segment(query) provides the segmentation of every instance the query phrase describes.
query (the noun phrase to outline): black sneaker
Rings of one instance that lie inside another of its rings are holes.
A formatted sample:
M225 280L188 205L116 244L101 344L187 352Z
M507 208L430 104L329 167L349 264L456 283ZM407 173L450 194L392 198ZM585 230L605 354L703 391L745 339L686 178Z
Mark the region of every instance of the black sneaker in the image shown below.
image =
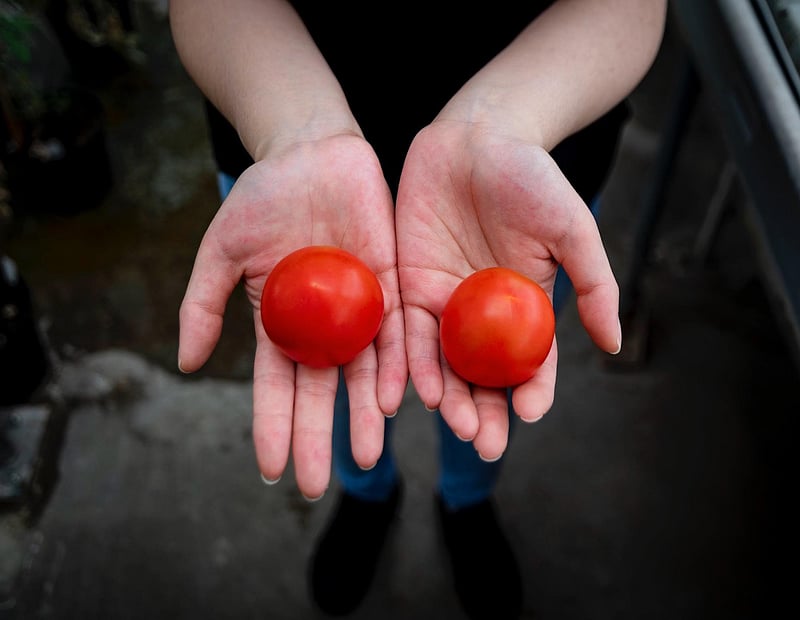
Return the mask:
M365 597L372 582L381 551L401 501L402 487L399 482L388 499L381 502L364 501L346 493L342 494L334 514L319 540L311 560L310 569L310 583L313 600L322 611L330 615L345 615L356 609Z
M511 547L499 524L492 502L487 499L475 505L452 511L447 509L438 495L436 500L444 542L449 555L456 593L465 612L471 620L503 620L520 618L522 610L523 591L519 565Z

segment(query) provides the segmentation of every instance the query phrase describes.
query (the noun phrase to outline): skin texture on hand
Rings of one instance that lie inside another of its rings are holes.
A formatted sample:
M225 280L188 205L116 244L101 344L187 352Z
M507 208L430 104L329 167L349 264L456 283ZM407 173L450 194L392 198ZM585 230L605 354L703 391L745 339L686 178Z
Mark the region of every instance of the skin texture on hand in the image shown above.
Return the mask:
M260 295L267 276L282 257L303 246L322 244L338 246L360 257L377 274L385 299L384 320L375 342L343 368L350 398L353 455L362 468L372 467L382 453L384 417L398 411L408 379L397 273L392 199L373 150L360 136L342 135L300 144L258 162L243 173L211 223L201 243L180 311L179 365L184 372L196 371L207 360L220 336L226 302L240 279L253 308L256 343L253 395L254 407L253 435L259 468L266 480L277 480L283 474L291 449L298 487L307 498L322 496L330 479L333 405L338 380L338 368L314 369L293 363L268 340L260 319Z
M509 441L506 391L469 386L449 369L439 351L438 318L448 297L461 280L479 269L501 265L518 271L538 282L551 296L558 264L563 264L575 287L580 318L591 338L603 351L618 352L622 344L617 308L619 293L593 216L546 151L587 125L628 95L651 65L662 38L666 9L666 0L561 0L554 3L457 91L431 124L418 133L407 155L399 186L396 211L399 274L406 324L406 345L412 382L427 408L437 408L457 436L471 441L485 460L499 459ZM547 359L531 380L512 389L513 408L523 420L540 419L552 405L556 380L557 347L555 341Z
M411 379L427 409L437 408L458 437L472 441L483 459L494 460L504 453L508 438L507 400L505 390L470 386L451 371L439 351L438 318L450 294L463 279L481 268L500 266L515 269L539 283L551 297L558 264L562 262L575 287L580 318L592 339L603 350L616 353L621 345L618 316L618 289L593 216L546 151L539 147L498 135L467 123L436 121L418 134L410 149L400 182L396 210L399 278L406 322L406 343ZM532 421L541 418L552 405L556 378L557 348L555 341L549 355L532 379L513 389L513 408L522 419Z
M399 408L410 371L415 387L427 407L437 407L458 436L471 440L482 457L492 460L504 452L509 435L505 395L501 390L471 389L442 363L438 343L438 318L451 291L465 277L479 268L502 265L529 275L551 293L557 265L562 262L577 289L579 314L589 334L604 351L619 349L618 291L591 214L546 151L611 108L631 91L651 64L663 31L666 0L558 0L464 85L412 143L400 181L396 209L372 148L367 144L338 81L295 10L284 0L171 0L170 19L177 51L192 79L234 127L256 163L240 177L203 238L180 312L180 368L190 373L206 362L220 336L226 301L241 280L253 306L257 348L254 366L254 441L259 468L266 479L278 479L292 455L299 489L309 499L322 495L330 479L332 416L337 369L315 370L291 363L268 340L259 319L260 288L276 262L293 250L311 244L336 245L358 256L377 273L385 296L385 317L376 341L344 369L350 400L353 456L364 469L373 465L381 453L384 418ZM556 343L536 377L513 390L513 405L523 420L538 420L552 405L557 355Z

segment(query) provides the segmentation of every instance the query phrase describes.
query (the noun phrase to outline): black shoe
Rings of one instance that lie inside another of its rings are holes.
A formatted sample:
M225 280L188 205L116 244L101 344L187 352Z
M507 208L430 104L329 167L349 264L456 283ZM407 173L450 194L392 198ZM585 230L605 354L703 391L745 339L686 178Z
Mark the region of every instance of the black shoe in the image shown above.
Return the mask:
M329 615L345 615L356 609L367 594L372 581L381 551L401 500L402 488L399 482L388 499L381 502L368 502L343 493L333 516L318 542L310 566L310 582L313 599L320 609Z
M523 589L519 566L512 549L500 526L491 501L485 500L475 505L453 511L448 510L438 495L436 501L445 545L449 555L456 593L468 617L472 620L502 620L518 618L522 611Z

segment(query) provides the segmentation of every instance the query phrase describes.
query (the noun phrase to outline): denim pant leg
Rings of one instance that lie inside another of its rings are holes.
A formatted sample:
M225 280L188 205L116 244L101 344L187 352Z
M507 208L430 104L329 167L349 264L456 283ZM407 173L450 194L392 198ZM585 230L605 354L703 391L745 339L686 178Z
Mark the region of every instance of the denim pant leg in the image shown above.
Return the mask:
M217 177L217 184L220 198L224 201L227 196L235 183L236 179L232 176L228 174L218 170Z
M353 459L350 437L350 422L349 399L342 372L340 368L339 380L334 409L333 446L333 467L335 475L346 492L366 501L382 501L388 498L398 478L395 462L391 449L390 439L395 419L389 418L385 419L383 452L376 465L368 471L361 469Z
M477 503L489 497L493 491L503 464L503 458L493 462L482 461L472 443L460 440L444 421L440 413L435 411L440 438L440 472L438 484L440 493L444 503L449 509L454 510ZM572 285L563 267L559 267L554 286L553 299L554 310L557 316L567 301L572 291ZM511 400L511 389L508 394L509 430L509 443L515 429L517 416L513 412ZM600 205L599 199L595 199L589 207L596 218Z

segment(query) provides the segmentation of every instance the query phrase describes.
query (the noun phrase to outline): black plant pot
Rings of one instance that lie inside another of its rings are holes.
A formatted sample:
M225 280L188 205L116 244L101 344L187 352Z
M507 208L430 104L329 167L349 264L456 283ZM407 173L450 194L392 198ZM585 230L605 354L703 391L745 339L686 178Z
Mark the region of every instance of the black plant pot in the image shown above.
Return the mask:
M68 215L98 207L112 186L112 171L106 143L104 112L101 101L93 93L80 89L70 89L59 93L54 99L57 103L30 135L23 147L3 148L3 161L6 171L11 206L15 213L44 213Z
M50 364L37 322L31 295L27 284L18 272L15 263L6 256L0 256L0 408L27 402L43 382L50 369Z

